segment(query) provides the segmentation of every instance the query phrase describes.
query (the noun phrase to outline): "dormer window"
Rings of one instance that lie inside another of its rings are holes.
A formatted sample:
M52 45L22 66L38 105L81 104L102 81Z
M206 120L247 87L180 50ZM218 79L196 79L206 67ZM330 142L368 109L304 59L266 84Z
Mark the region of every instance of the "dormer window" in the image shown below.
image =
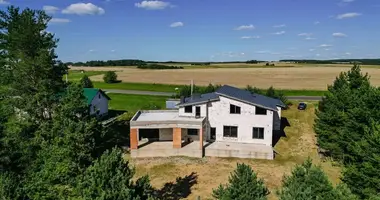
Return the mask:
M230 114L241 114L241 108L238 106L231 104L230 105Z

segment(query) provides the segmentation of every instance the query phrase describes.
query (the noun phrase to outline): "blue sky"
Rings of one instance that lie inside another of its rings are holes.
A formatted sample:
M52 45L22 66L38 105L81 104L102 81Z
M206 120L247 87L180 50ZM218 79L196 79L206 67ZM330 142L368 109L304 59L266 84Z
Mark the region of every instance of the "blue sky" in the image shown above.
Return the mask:
M130 0L90 0L84 1L68 0L0 0L1 9L5 9L8 3L22 8L45 9L53 18L49 26L48 30L56 35L60 40L57 51L59 58L64 61L76 61L122 59L135 59L165 61L171 60L180 61L223 61L256 59L261 60L296 59L374 58L380 58L380 4L379 0L174 0L152 1Z

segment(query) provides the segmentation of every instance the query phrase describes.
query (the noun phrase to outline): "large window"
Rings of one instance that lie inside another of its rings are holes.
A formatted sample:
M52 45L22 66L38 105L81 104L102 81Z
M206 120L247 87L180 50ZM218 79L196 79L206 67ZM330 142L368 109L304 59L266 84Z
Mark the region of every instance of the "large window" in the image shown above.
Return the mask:
M236 106L232 104L230 104L230 114L240 114L241 112L241 108L238 106Z
M187 132L187 134L193 136L197 136L198 134L198 129L188 129Z
M253 127L253 137L251 138L256 139L264 139L264 128L257 127Z
M224 126L223 137L228 137L237 138L238 136L238 127L236 126Z
M192 106L185 106L185 113L192 113Z
M257 115L266 115L267 114L267 110L256 106L255 113Z

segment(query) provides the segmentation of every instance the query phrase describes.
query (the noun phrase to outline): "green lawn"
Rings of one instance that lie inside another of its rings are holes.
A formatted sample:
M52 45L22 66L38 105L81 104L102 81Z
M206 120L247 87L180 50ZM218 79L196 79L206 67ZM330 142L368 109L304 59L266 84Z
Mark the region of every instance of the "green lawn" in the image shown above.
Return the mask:
M85 75L89 76L87 77L98 75L104 74L107 72L105 71L84 71L82 74L80 70L69 70L68 79L68 80L73 82L78 81ZM62 77L65 79L66 77L67 76Z
M183 86L179 85L155 84L149 83L122 83L124 82L118 83L109 84L102 82L93 82L95 88L106 89L115 89L134 90L147 91L168 92L176 92L175 88L180 88ZM287 96L323 96L326 91L310 90L280 90Z
M134 113L139 110L142 109L152 109L156 106L158 108L165 109L166 105L166 100L170 97L157 96L139 95L121 94L117 94L110 93L106 94L112 99L109 102L109 109L112 110L122 110L127 111L130 113Z

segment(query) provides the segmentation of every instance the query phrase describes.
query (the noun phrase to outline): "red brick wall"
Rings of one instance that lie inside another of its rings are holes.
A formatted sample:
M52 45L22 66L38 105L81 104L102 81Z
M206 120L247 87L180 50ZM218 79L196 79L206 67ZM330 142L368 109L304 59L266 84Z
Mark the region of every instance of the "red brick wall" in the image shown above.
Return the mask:
M131 128L130 131L130 148L133 149L137 149L138 147L138 140L137 133L138 129L134 128Z
M173 148L181 148L182 146L182 129L180 128L173 128Z

